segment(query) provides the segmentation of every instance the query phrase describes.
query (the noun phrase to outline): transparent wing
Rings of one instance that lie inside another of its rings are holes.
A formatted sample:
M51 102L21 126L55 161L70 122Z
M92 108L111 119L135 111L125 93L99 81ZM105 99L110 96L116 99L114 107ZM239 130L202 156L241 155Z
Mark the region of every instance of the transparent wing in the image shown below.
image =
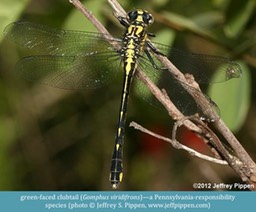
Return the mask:
M189 86L174 78L170 72L166 69L155 69L149 60L145 58L145 55L140 58L139 65L150 79L161 89L165 89L168 95L177 108L185 115L192 115L196 113L200 113L200 116L205 117L205 115L202 111L198 103L194 99L186 90L187 89L191 91L195 94L199 92L199 91L190 86ZM162 107L156 98L151 95L148 91L147 87L140 80L136 80L136 91L140 97L142 97L144 100L157 107ZM206 96L209 100L209 110L214 110L219 113L218 107L210 98ZM153 58L157 66L160 65L156 58Z
M160 44L156 43L153 44L158 48L160 52L167 56L170 60L179 70L185 74L187 73L192 74L195 79L198 83L211 83L227 81L227 80L240 77L242 73L240 66L227 58L208 55L189 53ZM150 54L152 58L150 63L146 54L142 54L140 58L140 65L144 71L160 89L165 89L168 95L179 110L185 115L191 115L197 113L204 117L205 115L202 111L199 105L186 90L187 89L196 94L198 91L192 87L185 84L175 79L158 60L153 54ZM159 107L158 101L149 93L147 88L143 83L137 80L136 85L137 91L141 97L150 103ZM209 97L205 95L209 102L209 110L214 110L219 113L219 108ZM212 79L212 75L217 71L219 72L218 77L214 82ZM152 61L159 68L157 69L153 68Z
M119 70L121 61L118 52L109 43L110 39L105 39L103 34L77 31L48 28L48 27L28 22L14 22L6 27L4 31L5 36L20 46L34 50L40 54L24 58L16 64L16 69L17 73L26 79L59 88L72 89L97 88L103 86L113 80L114 76ZM113 39L112 41L121 42L117 39Z
M97 52L103 52L108 51L108 47L112 48L109 43L110 39L105 39L103 34L99 33L78 31L58 29L50 28L42 25L36 24L29 22L15 22L10 24L4 29L4 33L6 37L20 46L33 50L34 50L42 55L55 55L66 56L90 53ZM120 39L112 39L112 41L120 42Z
M193 75L195 79L198 83L210 83L221 82L226 81L233 78L238 78L242 75L241 67L236 63L228 59L229 58L208 55L202 54L190 53L175 49L165 45L157 43L153 43L160 51L162 53L167 56L172 63L183 73L189 73ZM217 70L220 72L219 77L215 79L215 81L212 80L212 76ZM156 63L163 67L158 63L155 58Z
M105 55L99 55L95 54L93 55L67 56L54 56L50 55L34 56L26 57L19 61L16 66L16 70L19 75L31 81L35 81L37 82L55 87L67 89L91 89L101 87L107 84L113 80L120 69L120 60L116 60L119 58L108 57L104 54Z

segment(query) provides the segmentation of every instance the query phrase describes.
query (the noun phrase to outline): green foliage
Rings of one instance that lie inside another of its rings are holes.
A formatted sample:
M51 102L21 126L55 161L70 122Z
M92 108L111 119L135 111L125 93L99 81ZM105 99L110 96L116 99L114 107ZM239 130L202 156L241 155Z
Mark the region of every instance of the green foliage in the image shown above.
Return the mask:
M247 115L250 103L251 83L251 78L249 68L244 62L239 62L240 66L242 67L243 72L241 78L236 78L224 83L212 84L211 85L208 92L211 97L218 106L221 112L221 117L223 120L229 127L234 133L239 130L244 122ZM219 71L215 75L213 78L218 78Z
M11 0L13 1L5 0L1 0L0 3L0 29L4 29L5 26L11 22L12 22L18 19L18 18L25 8L29 1L30 0ZM0 38L1 39L2 39L3 35L1 33Z
M81 12L77 10L73 10L70 14L66 19L65 24L65 28L72 29L88 31L96 31L95 27L87 20L86 20ZM89 1L84 1L84 4L86 4L88 8L91 8L92 14L97 17L97 18L103 25L106 23L106 19L103 16L102 9L102 5L105 5L106 1L104 0L100 0L94 1L96 0L91 0ZM79 20L81 21L76 21Z
M242 31L252 16L254 12L255 6L255 1L253 0L237 0L235 1L231 1L227 9L226 14L226 24L225 29L224 29L228 37L238 37L242 32Z

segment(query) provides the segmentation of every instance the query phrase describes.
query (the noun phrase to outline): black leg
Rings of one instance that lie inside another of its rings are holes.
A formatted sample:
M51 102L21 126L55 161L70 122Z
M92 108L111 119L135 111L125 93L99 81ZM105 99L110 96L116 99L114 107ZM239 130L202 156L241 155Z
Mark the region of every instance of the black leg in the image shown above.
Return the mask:
M126 17L119 16L118 18L117 16L117 18L121 24L122 25L126 27L126 28L129 27L130 23L128 22Z
M155 46L154 46L148 41L146 41L146 44L149 49L156 54L160 55L165 56L165 55L156 49Z

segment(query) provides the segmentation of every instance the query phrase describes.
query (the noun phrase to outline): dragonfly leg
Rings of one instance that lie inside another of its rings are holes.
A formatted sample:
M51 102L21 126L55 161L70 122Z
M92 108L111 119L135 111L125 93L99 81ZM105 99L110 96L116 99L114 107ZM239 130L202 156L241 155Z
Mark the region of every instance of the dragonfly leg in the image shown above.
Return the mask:
M145 42L148 48L153 52L158 55L166 56L162 53L163 52L158 51L154 45L150 42L147 40L145 41L147 42Z
M120 24L126 27L126 28L129 27L130 23L128 22L126 17L124 17L120 16L116 18L119 20Z
M144 50L144 52L146 55L148 59L154 68L158 70L162 70L164 68L161 68L156 64L151 55L149 51L148 50Z
M147 35L151 37L156 37L156 35L154 33L150 32L148 32Z

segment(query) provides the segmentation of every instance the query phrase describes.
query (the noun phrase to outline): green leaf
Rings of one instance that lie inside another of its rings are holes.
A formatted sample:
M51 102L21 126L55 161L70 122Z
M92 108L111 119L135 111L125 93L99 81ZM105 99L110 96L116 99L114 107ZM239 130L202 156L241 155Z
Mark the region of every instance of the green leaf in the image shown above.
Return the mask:
M165 30L158 31L155 38L150 38L152 41L160 43L166 45L171 46L173 43L176 36L176 34L173 30L167 29L163 29Z
M224 29L225 32L227 36L232 38L235 37L239 36L242 31L247 23L249 19L253 13L254 9L255 0L238 0L234 1L230 1L230 4L226 13L226 15L227 23Z
M89 22L83 14L78 9L74 8L74 9L65 22L65 28L78 30L85 31L97 31L96 29L91 22ZM90 1L84 1L83 3L88 9L89 7L93 15L97 17L102 24L106 23L105 22L105 20L102 14L103 6L106 1L104 0L96 0L98 1L92 0L88 0Z
M220 109L220 115L223 120L232 131L237 131L241 126L245 120L249 108L250 100L251 85L249 69L245 63L239 62L239 64L243 70L241 78L235 78L228 81L224 83L211 84L208 90L208 94L219 107ZM218 75L222 73L217 72L214 78L218 78Z
M29 1L30 0L1 0L0 3L0 31L3 32L4 28L10 23L16 20L20 15L26 6ZM3 37L3 35L1 32L0 35L0 41Z
M174 25L179 28L181 29L185 29L201 35L204 36L209 37L213 37L212 33L205 27L207 25L204 23L208 22L208 26L211 25L212 25L219 21L219 15L218 13L204 14L204 18L203 16L204 21L200 18L199 17L194 19L183 16L175 13L169 12L163 12L164 17L168 19L166 20L169 20L170 24Z

